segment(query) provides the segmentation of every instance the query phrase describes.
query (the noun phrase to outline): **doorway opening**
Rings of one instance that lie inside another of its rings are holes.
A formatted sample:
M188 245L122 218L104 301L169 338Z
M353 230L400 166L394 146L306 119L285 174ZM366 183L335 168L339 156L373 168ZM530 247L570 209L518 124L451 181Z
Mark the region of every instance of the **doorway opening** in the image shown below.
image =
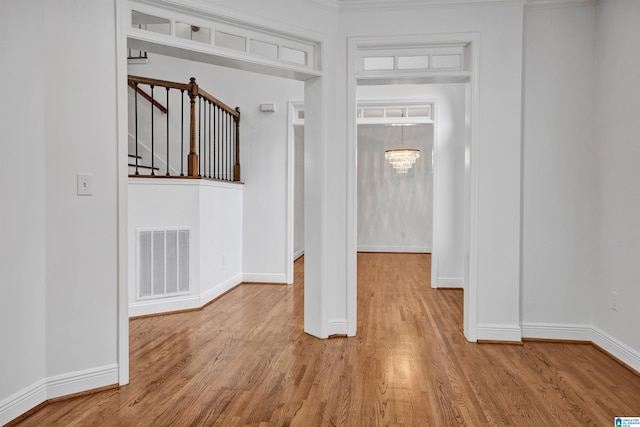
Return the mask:
M198 11L182 12L140 6L145 12L143 28L132 26L138 13L125 7L121 14L122 41L119 45L118 75L119 139L119 159L123 165L128 156L127 137L127 64L124 60L127 48L148 53L145 62L136 66L143 67L152 63L156 54L168 63L188 61L188 68L178 66L165 68L162 72L151 77L174 81L185 80L181 73L187 72L187 80L195 74L212 78L209 74L239 73L252 79L222 78L208 87L218 87L229 93L241 93L241 102L215 92L230 104L239 105L247 122L255 124L260 130L251 132L247 126L242 138L240 161L244 166L241 181L248 182L243 191L245 200L250 192L253 206L244 208L255 216L252 223L247 225L247 215L237 210L233 213L236 219L241 218L243 232L264 240L263 245L273 244L277 250L259 252L261 244L246 244L239 250L234 250L235 259L241 259L234 281L241 283L246 281L285 283L285 215L286 149L283 123L286 119L286 99L273 111L260 108L261 102L273 100L267 95L260 99L260 88L269 88L274 96L301 97L307 101L310 128L321 129L320 116L323 96L322 87L322 71L316 61L319 56L321 41L312 41L306 38L294 46L292 34L285 35L287 49L276 49L277 58L266 59L256 51L230 52L221 35L213 42L209 31L209 44L196 43L195 39L181 39L181 22L195 23L194 16L199 16ZM129 192L127 175L123 170L119 178L120 258L118 355L121 385L128 382L129 335L128 322L132 282L127 264L132 264L131 231L127 226ZM305 281L305 295L322 294L321 283L317 278L322 269L319 253L320 238L306 244L310 249L305 270L311 272L310 279ZM326 323L319 313L305 304L305 330L313 335L323 336L322 324ZM213 15L197 18L203 24L186 28L204 35L203 29L211 29L219 23ZM253 138L253 142L277 139L277 144L254 144L255 154L253 160L241 152ZM224 252L207 259L213 267L228 266L231 258ZM235 40L248 37L249 23L239 23ZM264 194L256 183L278 189L278 195ZM263 179L255 175L268 168L272 168L275 162L278 169ZM307 212L318 212L322 202L316 197ZM280 91L276 88L288 84L297 84L295 91ZM209 291L208 295L198 295L189 302L200 303L213 294ZM313 143L320 139L320 132L315 132L307 139ZM305 223L320 223L319 217L312 215ZM248 259L254 259L255 271L248 271ZM254 40L263 29L257 27L251 35ZM253 91L245 83L250 79L258 89ZM265 237L264 229L275 235L275 240ZM278 31L269 32L270 40L276 40ZM208 73L205 67L219 67L215 73ZM276 137L268 134L275 129L281 134ZM181 14L180 19L171 19L176 13ZM168 200L167 206L178 208ZM149 16L161 18L158 23ZM318 226L313 234L321 234ZM229 27L236 22L224 22ZM277 271L268 270L277 265ZM221 88L219 81L227 83ZM321 182L313 182L319 187Z
M352 76L348 82L348 111L355 111L364 91L375 91L379 87L387 87L394 91L405 87L454 84L459 93L458 100L462 100L462 113L455 115L463 124L454 128L460 137L457 152L452 158L457 160L454 191L442 191L443 184L440 180L440 154L442 129L438 127L442 122L436 118L437 130L434 147L434 227L432 287L460 287L464 289L464 334L468 341L476 341L477 269L477 187L477 123L472 119L478 116L478 99L477 95L478 35L474 33L463 34L384 37L355 37L348 40L348 75ZM348 296L348 317L355 320L357 311L357 263L359 203L358 198L358 136L357 117L349 115L348 120L348 230L347 234ZM440 268L443 264L439 259L442 252L443 220L440 210L441 193L456 196L457 213L461 212L462 218L454 221L449 229L457 232L456 240L446 239L447 243L455 240L455 258L456 275L445 276ZM433 49L448 48L447 54L452 60L446 69L435 69L429 59ZM407 69L402 60L417 55L424 59L422 65ZM355 336L355 324L352 329ZM439 106L439 111L446 110Z

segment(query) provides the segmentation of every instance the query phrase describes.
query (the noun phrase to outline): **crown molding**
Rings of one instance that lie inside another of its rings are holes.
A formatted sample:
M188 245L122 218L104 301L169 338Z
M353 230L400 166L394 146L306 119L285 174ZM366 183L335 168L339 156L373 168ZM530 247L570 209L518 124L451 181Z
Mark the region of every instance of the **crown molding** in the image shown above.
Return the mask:
M314 6L318 6L329 9L335 10L339 10L340 8L340 0L302 0L305 2L309 4Z
M599 0L303 0L307 3L334 10L345 11L383 10L434 7L486 6L519 5L523 5L529 8L550 8L584 6L592 6L597 4Z
M390 10L405 9L410 9L436 7L482 6L523 5L528 0L304 0L343 12L352 11Z
M598 0L527 0L525 7L528 8L558 8L573 7L590 6L594 6L598 4Z

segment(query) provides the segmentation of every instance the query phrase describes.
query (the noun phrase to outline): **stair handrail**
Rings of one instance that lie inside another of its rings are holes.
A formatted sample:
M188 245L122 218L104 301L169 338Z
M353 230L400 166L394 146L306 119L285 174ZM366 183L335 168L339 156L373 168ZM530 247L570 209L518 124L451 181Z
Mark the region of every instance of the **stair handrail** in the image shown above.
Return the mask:
M191 90L191 83L182 83L163 80L133 75L129 75L128 78L129 82L133 83L137 83L157 86L173 88L178 89Z
M128 83L135 91L139 93L164 113L166 113L166 109L145 92L140 90L137 85L142 84L186 91L190 99L190 134L189 152L187 158L187 174L191 177L199 176L199 160L197 151L196 108L196 97L201 96L207 100L228 113L233 118L235 125L235 162L233 166L233 181L240 181L240 131L239 127L240 119L240 109L237 107L234 109L199 87L194 77L191 77L189 83L183 83L140 76L132 75L128 75Z
M234 181L240 181L240 126L240 111L239 106L233 109L204 90L200 88L198 88L199 93L206 99L222 108L232 116L234 116L236 141L235 148L235 161L233 173L234 177ZM192 78L192 83L195 84L195 78Z
M166 114L167 110L165 106L164 106L156 100L152 98L149 94L136 85L138 84L131 81L129 81L128 85L145 99L149 101L164 114Z

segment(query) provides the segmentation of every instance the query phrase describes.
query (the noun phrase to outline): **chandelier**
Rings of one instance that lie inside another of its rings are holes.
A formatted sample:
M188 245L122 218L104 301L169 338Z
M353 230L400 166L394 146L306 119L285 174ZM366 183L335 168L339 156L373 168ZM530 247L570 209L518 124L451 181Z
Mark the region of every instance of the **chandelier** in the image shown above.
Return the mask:
M385 151L385 159L389 160L390 163L397 173L408 173L408 171L420 156L420 151L417 149L404 148L404 125L399 125L401 128L401 147L399 148Z

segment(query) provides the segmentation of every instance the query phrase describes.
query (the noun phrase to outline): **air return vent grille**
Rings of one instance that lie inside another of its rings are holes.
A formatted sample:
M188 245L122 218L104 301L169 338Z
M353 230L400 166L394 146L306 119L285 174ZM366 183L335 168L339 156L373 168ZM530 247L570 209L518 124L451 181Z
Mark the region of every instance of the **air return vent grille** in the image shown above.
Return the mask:
M189 292L189 229L163 229L161 230L138 230L138 298L150 298L174 295Z

